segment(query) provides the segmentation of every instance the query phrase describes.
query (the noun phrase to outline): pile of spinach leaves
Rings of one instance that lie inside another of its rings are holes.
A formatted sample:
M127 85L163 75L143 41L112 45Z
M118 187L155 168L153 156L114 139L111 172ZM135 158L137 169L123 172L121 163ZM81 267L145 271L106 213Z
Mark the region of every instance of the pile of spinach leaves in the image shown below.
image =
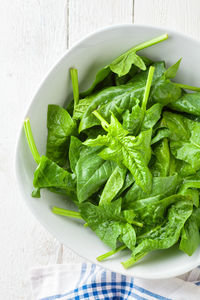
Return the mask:
M132 252L130 259L123 263L124 267L128 268L152 250L159 249L166 249L178 243L180 250L191 256L200 244L200 215L199 200L200 178L200 88L185 85L171 81L176 76L181 60L167 69L163 61L154 62L147 58L137 55L138 51L168 39L166 34L154 39L135 46L117 58L98 72L94 81L87 91L79 93L78 78L78 73L76 69L70 69L71 74L74 98L66 109L55 105L48 105L47 123L48 133L46 151L46 156L40 156L37 150L32 133L29 119L25 120L24 127L28 143L34 158L38 165L35 171L33 183L34 187L33 196L40 197L40 190L46 188L55 193L59 193L70 197L77 206L79 212L53 207L52 211L56 214L85 220L85 225L91 228L104 243L110 247L111 251L98 257L100 261L126 248ZM195 91L187 94L186 90Z

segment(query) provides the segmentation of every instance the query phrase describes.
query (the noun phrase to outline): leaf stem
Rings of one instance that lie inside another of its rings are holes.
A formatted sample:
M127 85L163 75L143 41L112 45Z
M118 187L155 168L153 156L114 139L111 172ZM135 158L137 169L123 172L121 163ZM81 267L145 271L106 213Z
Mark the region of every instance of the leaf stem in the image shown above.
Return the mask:
M53 206L55 207L52 207L52 212L55 214L64 216L71 217L79 219L83 219L82 218L79 212L77 212L69 210L64 209L57 207Z
M142 223L135 221L133 221L130 223L139 227L143 227L143 223Z
M101 123L103 128L107 131L108 126L109 128L109 124L96 110L92 112L96 117L98 119L99 119Z
M146 48L161 42L168 39L168 34L164 34L148 41L142 43L135 46L131 49L128 51L132 51L134 49L136 53L138 51Z
M147 80L144 93L142 104L142 109L145 113L146 109L147 103L148 100L151 87L154 73L155 69L155 67L151 66L149 69Z
M40 156L35 143L32 132L29 118L26 118L24 122L24 129L28 144L33 156L33 157L37 164L41 163L40 162Z
M185 89L193 91L200 92L200 87L196 87L188 85L178 83L174 83L175 85L183 89Z
M122 265L125 266L123 267L127 269L128 268L135 264L138 260L142 259L147 253L148 252L141 254L136 257L132 257L127 260L128 261L122 262Z
M77 69L73 68L71 68L70 71L71 78L73 91L74 101L74 107L78 104L79 100L79 93L78 78L78 73Z
M114 250L112 250L96 258L99 262L100 262L109 257L120 251L125 249L126 247L127 249L126 245L123 245L119 247Z

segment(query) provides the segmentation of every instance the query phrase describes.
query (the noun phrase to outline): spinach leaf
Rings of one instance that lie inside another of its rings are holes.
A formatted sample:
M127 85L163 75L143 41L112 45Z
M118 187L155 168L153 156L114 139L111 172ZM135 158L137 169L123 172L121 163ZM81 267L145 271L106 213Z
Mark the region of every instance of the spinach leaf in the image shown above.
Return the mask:
M122 116L123 120L123 125L124 129L126 129L130 134L137 135L138 131L139 132L144 115L144 113L140 106L139 105L139 101L138 99L135 106L133 106L131 113L127 110L124 112Z
M160 249L166 249L171 247L176 244L180 236L183 227L185 223L192 213L192 205L190 201L184 200L177 202L171 206L168 211L167 221L162 225L156 227L151 230L142 236L137 240L141 241L132 252L132 257L122 264L127 268L133 265L137 261L149 252L153 250Z
M85 148L86 148L79 139L73 136L72 135L70 140L69 155L69 160L71 169L74 174L75 172L75 168L80 156L80 154L84 147Z
M117 58L109 65L111 70L115 73L116 73L120 76L126 75L129 72L132 65L132 64L136 65L139 69L144 70L146 70L146 66L144 62L141 57L140 57L135 53L140 50L141 50L150 46L158 43L167 39L169 37L166 35L162 35L162 36L138 45L132 48Z
M184 226L182 230L181 236L181 240L178 248L190 256L193 254L200 244L200 235L198 226L195 214L192 214L187 221Z
M109 66L107 66L103 68L97 72L96 76L94 81L90 87L90 88L85 91L81 93L81 97L85 97L89 95L95 90L96 86L108 77L111 71L110 70Z
M181 88L180 88L173 83L168 79L161 79L157 81L153 87L151 94L151 101L161 103L162 105L166 105L174 102L180 98L182 94Z
M119 117L117 107L121 110L121 114L126 110L131 111L133 106L137 104L137 99L142 101L144 94L147 79L149 70L140 73L134 77L132 81L130 81L125 85L118 86L114 87L109 87L97 93L95 93L79 101L79 105L77 105L75 109L75 113L74 117L81 120L79 127L79 132L96 125L99 125L99 122L92 113L96 109L109 123L111 112L112 112ZM153 85L159 77L165 70L163 62L154 64L155 70L153 78Z
M124 182L122 189L121 189L117 195L119 197L135 182L134 176L129 172L127 172Z
M161 128L156 131L156 135L152 138L151 145L155 144L156 143L165 138L168 138L170 134L170 132L168 128Z
M151 190L151 181L152 179L151 174L148 168L148 164L151 156L151 149L150 145L151 139L151 130L141 132L136 138L132 136L127 136L128 132L123 128L121 124L113 114L111 117L111 123L109 124L95 111L95 115L101 120L102 126L108 133L107 135L103 136L99 136L94 140L88 140L83 144L90 146L94 146L103 145L108 146L98 154L104 159L107 160L113 160L119 164L123 164L126 168L127 167L134 177L136 182L145 190L147 191Z
M145 113L144 119L142 125L141 130L146 130L152 128L159 120L161 116L162 109L162 105L160 103L156 103L148 109Z
M177 99L168 105L171 109L182 112L184 112L195 115L196 116L200 116L200 92L196 92L198 93L183 94L183 96L178 99Z
M53 187L60 188L66 190L66 194L69 191L74 191L76 188L76 177L75 175L70 173L59 166L54 162L44 156L42 156L39 164L34 174L33 184L35 188L46 188Z
M169 172L170 162L170 152L168 142L169 141L165 138L162 140L153 147L153 152L156 158L156 159L152 167L150 168L153 175L153 176L157 176L164 177L168 176Z
M189 177L184 178L182 189L192 188L196 188L200 189L200 178L199 174L194 174L196 175L187 176Z
M120 234L121 239L126 246L131 250L133 250L135 248L136 240L136 234L134 229L132 225L128 223L124 223L126 224L121 224L121 236Z
M40 188L34 188L31 195L33 198L40 198L41 196L40 192Z
M106 161L98 155L99 148L92 150L92 149L82 152L85 153L81 155L77 163L75 168L75 172L77 176L77 196L80 203L86 200L93 194L98 191L111 175L116 167L115 163L110 161Z
M200 208L195 208L197 209L194 209L193 213L193 217L195 217L197 224L197 225L200 231Z
M131 67L130 71L127 74L120 77L119 75L115 74L115 85L120 85L125 84L129 81L137 74L140 69L133 64ZM140 57L145 64L146 66L147 67L153 64L153 61L146 57L142 56L140 56Z
M97 72L95 79L90 88L81 94L82 98L83 97L90 95L93 91L97 89L98 85L102 84L102 82L106 80L112 72L116 73L119 77L121 77L129 73L130 71L131 78L135 73L135 66L139 68L140 69L145 70L147 64L147 66L153 62L145 57L140 57L135 53L138 51L148 47L154 45L167 39L168 35L164 35L160 36L151 40L138 45L132 48L117 58L110 64L106 66Z
M199 205L199 192L198 190L185 187L184 184L180 187L179 192L179 194L185 195L189 195L192 199L193 203L194 206L198 207Z
M123 167L117 166L113 172L107 182L102 192L100 200L99 205L102 205L110 203L117 194L121 189L123 186L125 178L127 171L127 169Z
M176 75L180 65L182 58L180 59L173 65L168 68L164 75L165 75L165 78L170 79L174 78Z
M138 67L137 67L134 65L132 65L130 71L125 75L121 76L121 77L116 74L115 75L115 84L116 86L126 84L130 79L136 75L138 71Z
M173 204L179 201L185 200L186 196L187 195L175 194L170 196L163 199L163 195L159 195L145 199L138 200L132 203L132 207L131 207L136 214L137 218L145 225L144 229L145 231L148 227L152 228L152 226L156 226L156 224L160 224L164 222L165 220L165 213L168 207L169 207ZM188 194L188 198L190 199L191 198Z
M176 172L178 173L180 177L184 178L190 175L192 175L196 173L196 170L188 163L182 160L176 159L171 153L170 164L170 172L172 172L172 165L173 163L174 172Z
M128 223L124 217L121 211L121 199L119 199L106 205L96 206L88 202L83 203L79 205L80 212L82 217L87 223L89 226L97 235L103 242L113 249L117 248L116 247L117 238L121 237L124 242L129 247L133 248L136 241L136 237L134 229L130 224L130 226L126 225Z
M143 199L160 195L162 195L166 197L171 195L175 193L179 184L180 179L179 178L177 174L174 174L176 175L165 177L153 177L152 186L152 190L149 192L144 192L142 188L136 183L129 189L123 198L123 208L125 207L127 208L131 206L131 203L133 203L137 200Z
M94 116L92 113L95 109L108 121L110 120L111 111L116 114L118 112L116 108L121 108L122 112L127 109L131 109L136 103L136 97L141 96L144 90L144 86L138 88L134 86L128 85L121 85L123 86L110 87L88 97L87 103L89 103L87 109L84 108L83 115L79 127L79 132L96 125L99 125L100 123Z
M146 84L143 98L141 107L139 107L139 100L137 103L132 109L131 115L128 110L127 112L126 110L125 115L123 115L123 125L129 132L135 134L133 135L137 135L142 126L143 130L148 129L149 129L153 127L153 125L157 122L155 114L155 109L150 108L146 113L147 100L148 102L149 95L154 73L155 67L151 66L149 69L149 71ZM152 117L154 117L154 121L152 121ZM160 119L160 115L159 113L159 117Z
M48 133L46 149L46 156L53 161L61 166L64 166L66 162L67 158L68 146L69 140L69 136L75 133L76 125L67 111L57 105L49 105L48 107L47 122Z
M197 136L200 129L200 123L191 120L179 114L176 114L171 112L165 111L163 114L162 124L170 130L170 134L169 136L170 140L175 141L188 141L191 137L192 135L194 138L194 135Z
M190 142L174 141L173 140L170 144L170 146L172 153L175 157L188 163L196 170L200 169L200 146L194 144Z
M119 76L123 76L127 74L129 72L132 65L133 64L142 70L146 70L146 66L141 57L136 54L135 50L130 51L130 50L128 51L117 58L110 64L110 69Z
M193 173L200 168L199 160L200 156L200 123L189 119L181 115L176 114L168 112L164 112L162 121L165 126L170 130L169 139L171 140L170 144L170 148L172 153L178 160L181 160L187 163L180 167L182 168L184 165L184 173L185 175Z

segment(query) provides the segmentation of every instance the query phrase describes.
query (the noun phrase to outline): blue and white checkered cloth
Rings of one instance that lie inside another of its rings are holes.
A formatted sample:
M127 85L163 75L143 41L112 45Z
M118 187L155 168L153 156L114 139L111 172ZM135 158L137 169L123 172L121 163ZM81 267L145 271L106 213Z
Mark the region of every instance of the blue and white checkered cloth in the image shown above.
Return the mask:
M200 300L200 267L178 278L172 278L165 280L144 280L126 276L106 270L101 267L94 264L86 263L82 264L54 265L40 268L36 268L31 271L31 281L34 300L52 300L56 299L61 300L77 300L81 299L98 300L102 299L107 300L113 299L118 300L130 299L147 300L157 299L164 300L172 299L175 300Z

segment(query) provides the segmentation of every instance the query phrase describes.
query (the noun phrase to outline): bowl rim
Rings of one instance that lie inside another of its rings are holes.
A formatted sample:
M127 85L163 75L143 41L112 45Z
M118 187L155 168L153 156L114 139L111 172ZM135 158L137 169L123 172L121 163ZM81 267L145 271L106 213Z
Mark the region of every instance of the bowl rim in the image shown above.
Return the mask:
M110 30L114 30L120 28L124 28L134 27L140 29L148 29L163 30L163 32L168 34L169 36L174 34L191 41L200 44L199 40L190 36L186 34L166 27L140 24L124 23L122 24L117 24L113 25L105 26L93 31L74 43L72 47L66 50L49 69L45 74L42 79L36 87L33 93L33 96L31 96L28 104L25 109L24 118L25 119L35 99L39 94L44 84L54 69L61 65L65 59L67 55L74 51L75 48L79 46L82 42L86 41L96 35ZM104 266L104 264L97 261L95 263L92 259L86 258L79 253L75 250L66 244L60 234L56 233L44 220L40 218L39 214L25 201L24 192L21 187L21 183L18 177L18 173L17 164L18 159L17 157L20 145L20 137L23 131L23 123L21 123L17 133L17 136L14 149L14 172L17 184L17 189L19 193L22 197L25 204L31 212L35 218L53 237L72 251L77 255L83 259L90 262L100 266L106 269L106 270L113 271L111 267ZM173 277L179 276L197 267L200 263L200 255L198 260L190 264L189 266L181 266L177 269L173 270L173 272L168 273L164 273L159 274L159 278L157 275L145 276L145 272L140 275L137 275L137 278L146 279L165 279ZM128 276L134 276L134 268L132 268L133 271L133 275L128 275L122 271L116 271L120 274Z

